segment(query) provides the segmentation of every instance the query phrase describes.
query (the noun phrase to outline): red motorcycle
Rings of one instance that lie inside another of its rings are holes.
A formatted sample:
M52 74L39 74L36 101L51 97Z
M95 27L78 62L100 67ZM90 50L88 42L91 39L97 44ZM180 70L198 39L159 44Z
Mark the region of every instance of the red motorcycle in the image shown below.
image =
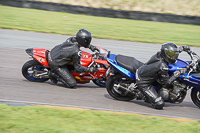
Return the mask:
M77 83L88 83L92 80L94 84L95 84L101 87L105 87L106 85L106 81L107 77L106 76L106 72L109 66L109 64L107 62L107 54L108 54L107 50L96 46L97 47L101 50L100 51L95 53L96 54L91 54L87 52L81 50L82 54L81 59L81 65L85 67L90 67L92 66L98 68L98 70L97 72L89 73L76 73L72 63L67 64L66 66L75 79L76 79ZM26 62L22 67L22 73L25 78L30 81L35 82L44 82L48 80L49 80L50 77L49 77L51 70L51 69L48 64L47 59L48 56L47 55L49 51L47 49L35 48L28 48L30 49L26 49L26 53L32 57L33 59Z

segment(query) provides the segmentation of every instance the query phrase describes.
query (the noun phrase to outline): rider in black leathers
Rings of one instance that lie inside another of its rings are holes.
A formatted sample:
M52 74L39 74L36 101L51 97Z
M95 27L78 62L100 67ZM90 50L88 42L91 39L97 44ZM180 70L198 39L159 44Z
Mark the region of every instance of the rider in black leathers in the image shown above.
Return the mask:
M57 83L57 80L62 82L66 87L73 88L77 85L77 83L75 79L70 73L66 66L65 65L71 62L73 62L75 70L79 73L84 72L88 72L92 73L98 70L94 67L89 67L91 68L81 66L80 62L81 54L82 56L80 48L82 45L83 47L91 49L93 52L96 50L98 51L99 49L92 45L90 45L90 43L92 39L91 33L88 31L84 29L80 29L76 34L76 37L71 37L61 44L56 46L49 52L48 57L48 63L51 69L51 71L50 78L53 83Z
M162 109L164 105L164 102L162 98L161 98L153 87L152 83L158 79L159 79L161 84L168 86L180 75L177 76L177 73L169 77L168 72L169 67L168 69L167 63L174 64L176 61L180 52L189 50L190 49L189 46L186 45L182 46L179 48L173 43L166 43L162 45L161 50L151 57L149 61L140 67L136 72L136 82L139 89L145 97L145 101L150 103L154 108L158 109ZM180 74L181 74L185 73L185 69L181 69L179 73Z

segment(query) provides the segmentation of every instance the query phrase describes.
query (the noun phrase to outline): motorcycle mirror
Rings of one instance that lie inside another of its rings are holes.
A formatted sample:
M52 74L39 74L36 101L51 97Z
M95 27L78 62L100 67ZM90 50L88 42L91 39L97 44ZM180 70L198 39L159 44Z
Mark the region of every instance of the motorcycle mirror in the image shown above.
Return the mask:
M110 51L108 51L107 57L110 57Z

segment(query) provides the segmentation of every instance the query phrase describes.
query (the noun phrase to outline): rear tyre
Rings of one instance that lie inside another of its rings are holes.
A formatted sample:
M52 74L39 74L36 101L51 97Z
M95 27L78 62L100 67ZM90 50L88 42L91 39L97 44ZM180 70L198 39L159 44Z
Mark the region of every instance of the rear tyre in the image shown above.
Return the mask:
M106 86L107 91L110 95L111 96L115 99L118 100L125 101L129 101L133 99L132 97L126 96L124 96L120 93L122 92L120 92L114 88L114 84L124 83L123 82L122 78L125 78L121 75L114 75L116 76L111 76L107 79Z
M39 63L35 60L30 60L26 62L22 67L22 75L28 80L32 82L44 82L48 80L50 79L48 78L37 78L34 76L34 72L37 71L47 71L49 70L44 67Z
M194 104L200 108L200 89L195 89L193 90L192 90L191 94L191 98Z

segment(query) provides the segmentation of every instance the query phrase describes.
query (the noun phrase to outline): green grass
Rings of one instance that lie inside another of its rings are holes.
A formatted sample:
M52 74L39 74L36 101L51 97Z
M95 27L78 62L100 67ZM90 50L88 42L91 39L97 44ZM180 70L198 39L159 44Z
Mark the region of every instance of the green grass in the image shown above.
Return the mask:
M54 12L46 11L31 9L18 8L5 6L0 6L0 28L9 29L15 29L19 30L39 32L61 34L65 34L74 36L79 29L83 28L88 30L92 32L93 37L99 38L121 40L134 41L139 42L156 43L163 44L161 43L172 42L178 45L182 45L186 44L192 46L200 46L200 26L192 25L179 24L145 21L122 19L112 18L98 17L83 15L71 14L63 12Z
M119 114L108 112L85 110L62 109L50 108L33 106L19 107L9 106L0 104L0 132L5 133L56 133L117 133L161 133L159 132L166 133L198 133L200 130L200 122L178 122L170 120L163 118L144 116L140 116L125 114Z

